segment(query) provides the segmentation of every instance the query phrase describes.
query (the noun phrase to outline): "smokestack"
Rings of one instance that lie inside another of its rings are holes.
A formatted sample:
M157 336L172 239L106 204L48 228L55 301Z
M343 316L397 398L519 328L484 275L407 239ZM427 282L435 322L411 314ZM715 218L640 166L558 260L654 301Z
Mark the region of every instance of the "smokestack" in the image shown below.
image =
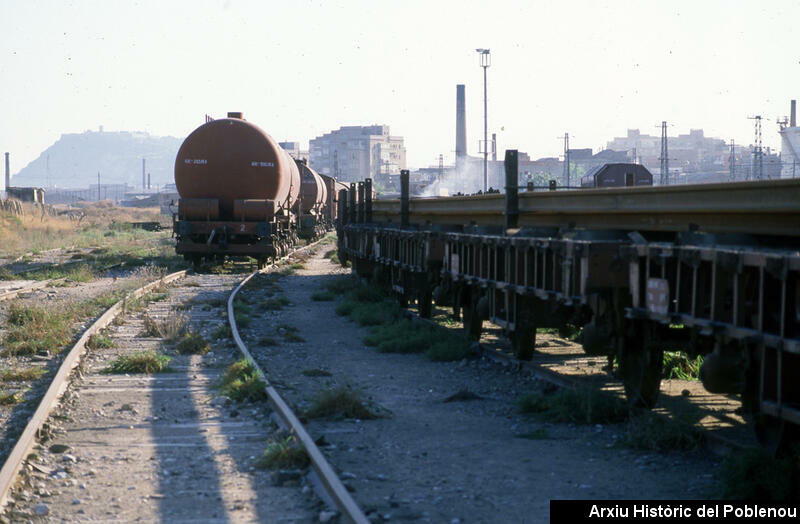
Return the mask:
M456 113L456 162L457 168L463 164L467 155L466 142L466 122L465 99L465 85L458 83L457 88Z
M497 159L496 137L496 133L492 133L492 161L496 161Z
M147 189L150 190L151 188L151 175L149 172L147 175Z
M142 162L142 190L144 191L146 188L145 167L146 161L143 157Z
M5 191L7 191L10 186L10 164L9 160L10 154L11 153L7 152L5 154Z
M790 122L790 126L792 127L796 127L796 100L792 99L791 102Z

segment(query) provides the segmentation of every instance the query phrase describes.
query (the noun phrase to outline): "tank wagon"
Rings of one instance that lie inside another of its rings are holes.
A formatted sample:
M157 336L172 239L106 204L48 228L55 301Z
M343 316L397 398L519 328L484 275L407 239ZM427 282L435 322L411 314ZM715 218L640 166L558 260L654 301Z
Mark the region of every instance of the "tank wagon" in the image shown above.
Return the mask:
M381 200L353 205L354 190L339 193L349 212L342 212L337 226L341 262L351 261L356 274L392 289L403 304L416 300L421 316L430 316L432 303L452 308L454 317L461 319L467 336L478 338L486 320L503 329L519 359L530 359L534 353L537 328L582 328L581 339L585 353L615 359L629 404L637 408L652 408L658 399L664 349L681 349L691 356L706 355L700 376L706 389L716 393L738 394L762 444L776 451L796 437L800 421L800 291L800 180L776 180L683 186L609 188L543 192L518 192L517 156L514 150L506 152L506 194L408 199L408 171L401 173L401 200Z
M328 198L332 192L331 183L333 179L329 177L323 177L308 166L305 160L296 160L301 176L301 190L296 211L299 218L298 233L301 238L312 238L323 234L330 226L329 211L332 205Z
M303 213L313 217L313 228L305 236L312 237L321 233L328 223L319 217L330 216L327 188L331 184L303 164L299 164L262 129L244 119L241 113L234 112L222 119L210 120L193 131L182 143L175 160L175 183L180 197L177 213L173 213L173 232L176 238L176 252L196 264L204 258L223 258L227 256L247 256L255 258L261 267L269 258L285 255L303 230L301 217ZM310 172L311 188L301 194L304 185L300 169Z

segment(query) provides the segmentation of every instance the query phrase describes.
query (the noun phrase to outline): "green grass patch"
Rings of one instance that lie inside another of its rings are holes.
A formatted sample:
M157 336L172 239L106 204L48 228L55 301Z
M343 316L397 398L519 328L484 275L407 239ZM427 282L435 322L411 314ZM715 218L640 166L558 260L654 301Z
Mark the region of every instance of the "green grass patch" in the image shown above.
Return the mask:
M372 412L365 404L360 393L347 386L339 386L335 388L323 391L316 395L312 401L312 405L305 411L305 415L309 418L350 419L373 419L378 418L378 415Z
M20 392L0 392L0 405L7 406L15 405L19 403L23 400L23 394Z
M301 270L306 268L305 264L301 263L293 263L286 267L288 267L288 269L293 270Z
M116 358L109 366L102 370L102 373L109 374L150 374L170 371L169 364L171 357L149 350L134 353L130 355L123 355Z
M685 354L678 352L673 352L665 351L663 355L662 378L667 379L698 380L700 368L703 362L703 356L700 355L693 359L688 358Z
M282 336L285 341L290 342L303 342L306 340L301 336L299 334L299 329L295 327L285 323L280 323L276 328L277 332Z
M331 377L332 375L330 372L322 369L307 369L302 371L302 375L310 377Z
M515 435L515 437L530 440L547 440L551 439L551 438L546 428L537 428L539 429L532 430L528 432L522 433Z
M245 299L241 298L236 298L233 303L234 311L247 315L251 314L252 310L251 306Z
M114 345L112 339L106 335L101 333L95 333L90 336L88 342L87 340L86 346L90 349L112 348Z
M312 301L334 301L335 296L332 292L328 291L316 291L311 296Z
M307 452L302 446L298 444L292 436L289 436L284 439L269 441L265 450L255 463L257 467L263 469L302 469L308 466L310 462Z
M232 331L228 323L225 323L220 325L216 328L212 334L212 336L215 340L232 339Z
M625 401L613 395L589 388L579 388L577 389L560 389L551 394L535 393L522 396L518 400L519 410L524 413L537 413L554 422L560 422L584 424L607 424L627 421L629 409Z
M245 359L242 359L229 366L219 386L220 392L235 401L260 401L267 399L266 390L266 383L252 364Z
M238 311L234 311L234 319L238 328L245 328L249 326L252 322L252 317L246 313Z
M30 381L38 379L45 373L45 369L37 366L33 366L25 368L6 369L0 372L0 381L5 382L15 382Z
M793 465L790 458L774 458L761 449L746 449L729 454L724 461L720 470L720 477L722 485L722 495L724 499L766 501L788 501L793 499L800 489L800 481L797 469Z
M176 345L176 350L181 354L196 354L203 355L208 353L211 349L210 345L200 333L194 332L186 332L179 340Z
M332 278L325 283L324 288L338 296L346 293L360 286L360 282L353 277L344 275Z
M638 414L629 420L627 429L621 440L621 444L637 449L656 451L690 450L699 448L704 442L705 435L696 422L700 417L696 411L687 409L669 414L648 411Z
M291 304L290 300L282 295L277 297L270 297L263 300L258 304L261 310L268 311L275 311L282 310L286 306Z

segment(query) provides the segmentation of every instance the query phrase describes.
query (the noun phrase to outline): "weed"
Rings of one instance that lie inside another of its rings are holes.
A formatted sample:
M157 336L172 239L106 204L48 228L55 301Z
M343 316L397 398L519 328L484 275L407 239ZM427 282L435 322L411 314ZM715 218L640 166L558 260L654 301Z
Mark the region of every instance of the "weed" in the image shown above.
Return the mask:
M514 435L518 438L526 439L531 440L548 440L551 438L546 428L540 428L527 432Z
M292 436L289 436L281 440L273 440L268 443L266 449L256 462L256 466L263 469L301 469L307 467L309 463L309 458L307 452L303 447L296 443Z
M644 412L630 419L627 429L622 439L623 444L636 449L663 451L697 449L704 441L704 434L695 422L698 417L689 411L681 411L668 415L663 413L649 412Z
M328 280L325 284L325 288L336 295L341 295L361 285L356 279L350 276L339 276Z
M663 355L662 378L669 379L694 380L698 380L700 368L703 362L703 356L698 356L694 359L690 359L682 353L665 351Z
M247 301L243 298L238 298L234 300L233 306L235 312L238 312L247 315L251 314L251 307Z
M237 311L234 311L234 319L238 328L245 328L249 326L252 321L252 317L245 313Z
M117 357L108 367L102 370L102 373L111 374L144 373L149 374L170 371L169 364L171 357L149 350L121 356Z
M212 337L216 340L228 339L232 338L232 331L229 325L227 323L219 325L212 334Z
M791 458L777 459L759 449L747 449L730 454L722 464L720 475L723 486L723 498L741 500L778 501L788 501L798 489L798 476L793 470Z
M181 354L198 354L202 355L208 353L211 348L210 344L206 341L202 335L196 332L186 332L176 345L176 350Z
M315 377L331 377L332 375L330 372L322 369L309 369L301 371L304 376Z
M280 323L282 324L278 324L277 329L278 333L288 342L303 342L306 340L298 334L299 332L298 328L285 323Z
M344 419L348 418L357 419L373 419L379 417L366 407L359 393L346 386L339 386L339 387L323 391L314 397L312 404L304 413L309 418L321 418Z
M262 310L269 311L275 311L282 310L282 308L291 304L290 300L284 296L277 297L271 297L261 301L259 305Z
M302 263L293 263L289 265L288 268L292 270L301 270L306 268L306 266Z
M42 376L46 370L40 367L33 366L28 368L6 369L0 372L0 381L5 382L13 382L30 381L35 380Z
M90 349L110 348L114 345L112 339L106 335L99 333L95 333L90 336L88 342L87 340L86 346Z
M144 336L154 337L163 339L169 343L174 342L180 338L186 332L188 325L188 318L181 313L175 315L171 315L162 320L152 317L147 314L143 314L144 330Z
M329 291L316 291L311 296L312 301L333 301L335 297L333 293Z
M23 400L23 396L21 392L14 392L10 393L4 392L0 392L0 405L8 406L17 404Z
M261 346L275 346L279 345L279 344L278 340L273 337L268 336L264 336L259 339L257 343Z
M518 400L519 410L525 413L541 413L550 420L557 422L569 422L587 424L604 424L621 422L627 419L628 413L628 406L622 399L607 393L589 388L580 388L576 389L559 389L555 393L547 395L536 393L525 395Z
M37 306L24 306L14 302L9 308L8 323L8 330L5 336L3 354L17 356L33 355L39 352L48 353L55 352L68 343L72 337L71 323L77 315L74 306L68 305L61 308L50 310Z
M266 391L266 383L252 364L245 359L242 359L230 365L226 371L219 386L221 392L233 400L238 401L259 401L267 398Z

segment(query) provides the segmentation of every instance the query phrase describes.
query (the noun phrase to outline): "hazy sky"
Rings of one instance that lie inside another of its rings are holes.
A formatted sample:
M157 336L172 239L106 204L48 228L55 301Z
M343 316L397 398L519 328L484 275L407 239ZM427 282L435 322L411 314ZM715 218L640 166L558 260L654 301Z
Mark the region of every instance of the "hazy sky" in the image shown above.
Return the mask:
M632 127L657 136L662 119L670 122L670 136L703 127L708 135L747 144L753 141L753 114L764 114L764 145L779 146L775 118L788 114L790 98L800 98L799 1L530 1L288 1L0 1L0 151L11 151L14 174L65 133L89 129L142 130L153 134L183 137L203 122L204 113L220 118L228 111L239 111L277 139L303 142L343 125L389 124L393 134L404 135L410 167L436 164L440 153L452 162L455 138L455 84L466 83L468 151L475 155L482 132L482 75L475 47L491 48L492 64L488 71L489 131L498 133L498 149L516 148L537 157L559 155L562 145L557 137L569 131L572 146L597 148Z

